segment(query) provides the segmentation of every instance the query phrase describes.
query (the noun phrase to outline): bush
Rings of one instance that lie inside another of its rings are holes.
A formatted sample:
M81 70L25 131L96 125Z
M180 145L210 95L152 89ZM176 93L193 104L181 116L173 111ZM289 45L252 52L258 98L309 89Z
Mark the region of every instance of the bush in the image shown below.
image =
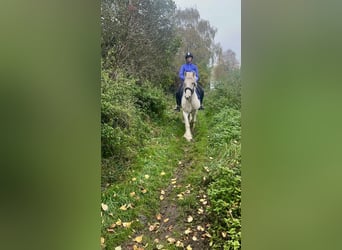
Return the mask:
M162 89L154 86L149 82L144 82L135 93L136 103L137 107L143 111L143 113L148 115L149 117L154 119L159 118L164 116L164 112L167 106L166 98L164 93Z
M210 183L208 187L207 192L210 203L210 207L208 211L211 222L210 234L212 235L210 244L212 249L221 249L234 250L241 249L241 173L240 169L241 161L241 121L241 114L237 107L240 107L238 94L235 92L225 93L232 88L221 84L222 89L216 89L212 93L216 98L210 98L209 111L219 110L219 112L213 115L213 111L209 113L210 121L210 130L208 142L208 153L214 159L211 161L209 179ZM226 96L231 96L229 100Z

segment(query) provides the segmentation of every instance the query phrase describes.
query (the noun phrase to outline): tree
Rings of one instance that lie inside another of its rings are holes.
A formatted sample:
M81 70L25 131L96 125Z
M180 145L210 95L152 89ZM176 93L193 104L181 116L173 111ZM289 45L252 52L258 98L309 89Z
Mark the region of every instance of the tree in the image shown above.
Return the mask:
M209 79L210 69L209 65L213 58L213 51L215 45L214 40L217 29L210 25L209 21L201 19L198 10L194 8L187 8L183 10L179 9L176 13L176 18L177 34L181 40L181 46L178 51L176 55L176 61L177 65L184 63L184 56L187 51L191 51L194 55L194 61L198 66L200 72L201 82L204 86L208 83Z
M174 18L176 6L172 0L146 0L142 1L138 0L102 0L101 13L102 39L101 43L103 67L111 70L113 75L120 69L124 70L129 76L133 76L143 80L148 80L155 83L161 83L167 81L172 73L171 65L173 61L173 56L179 45L175 33Z

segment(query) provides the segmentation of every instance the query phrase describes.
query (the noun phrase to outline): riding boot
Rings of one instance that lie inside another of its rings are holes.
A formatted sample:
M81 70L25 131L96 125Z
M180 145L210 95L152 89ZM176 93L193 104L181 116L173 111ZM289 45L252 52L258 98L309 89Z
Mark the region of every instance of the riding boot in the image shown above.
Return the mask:
M183 92L183 85L181 85L183 84L179 85L179 87L176 93L176 101L177 105L175 109L174 110L178 112L180 112L181 102L181 100Z
M197 87L198 91L198 93L200 101L200 106L198 110L204 110L203 103L204 91L201 85L198 83Z

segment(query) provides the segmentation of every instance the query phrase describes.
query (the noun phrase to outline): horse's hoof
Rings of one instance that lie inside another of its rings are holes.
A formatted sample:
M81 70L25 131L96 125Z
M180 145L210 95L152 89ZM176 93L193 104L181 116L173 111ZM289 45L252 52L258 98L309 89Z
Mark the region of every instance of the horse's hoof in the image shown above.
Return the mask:
M188 142L192 141L192 137L190 136L191 137L187 136L184 135L184 137Z

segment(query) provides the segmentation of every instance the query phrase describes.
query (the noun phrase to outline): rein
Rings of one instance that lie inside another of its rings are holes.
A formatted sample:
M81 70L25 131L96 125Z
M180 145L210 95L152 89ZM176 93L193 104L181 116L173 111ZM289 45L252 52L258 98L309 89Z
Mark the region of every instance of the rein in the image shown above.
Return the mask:
M186 87L184 90L185 93L187 91L185 90L190 90L192 95L194 91L194 88Z

